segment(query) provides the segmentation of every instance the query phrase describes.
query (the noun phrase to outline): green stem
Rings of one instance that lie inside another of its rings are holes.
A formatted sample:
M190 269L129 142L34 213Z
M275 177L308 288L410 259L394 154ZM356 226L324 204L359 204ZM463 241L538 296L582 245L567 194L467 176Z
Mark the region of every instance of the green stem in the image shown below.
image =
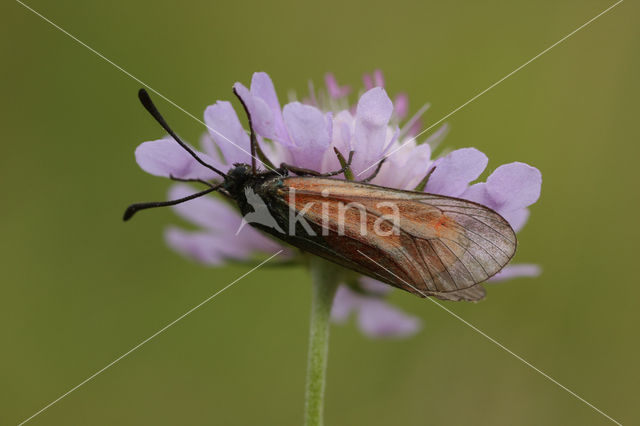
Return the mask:
M329 321L333 299L338 286L339 273L336 267L319 258L312 258L310 265L312 280L312 301L310 323L310 333L309 340L305 403L305 426L323 426L323 411L329 336Z

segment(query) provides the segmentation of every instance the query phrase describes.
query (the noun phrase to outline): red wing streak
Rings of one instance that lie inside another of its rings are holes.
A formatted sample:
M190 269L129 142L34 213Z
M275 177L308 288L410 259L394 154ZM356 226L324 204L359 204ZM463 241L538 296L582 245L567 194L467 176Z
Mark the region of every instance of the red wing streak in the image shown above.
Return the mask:
M489 208L466 200L431 194L391 189L368 184L324 178L291 177L284 179L284 186L278 191L289 207L298 212L304 209L304 219L323 232L322 243L308 239L313 247L310 251L342 265L422 297L431 296L446 300L480 300L486 295L482 286L477 285L499 272L513 257L517 243L514 232L506 220Z

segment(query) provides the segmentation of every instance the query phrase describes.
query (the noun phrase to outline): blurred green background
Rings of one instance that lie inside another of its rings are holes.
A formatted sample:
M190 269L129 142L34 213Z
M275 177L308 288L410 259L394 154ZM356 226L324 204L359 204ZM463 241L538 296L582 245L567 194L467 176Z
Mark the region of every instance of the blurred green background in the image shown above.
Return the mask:
M119 217L129 202L165 198L168 183L139 171L132 156L136 144L163 135L136 100L137 83L14 1L2 3L2 104L0 294L0 424L17 424L237 277L247 267L203 268L184 260L165 247L161 230L178 219L167 209L123 225ZM520 238L517 261L539 263L544 275L491 286L487 300L477 304L447 303L448 307L622 423L638 423L640 284L638 276L639 143L637 137L640 52L639 6L628 0L450 118L449 148L475 146L490 156L489 169L516 160L536 165L543 173L543 194ZM284 102L288 88L304 92L309 78L320 84L325 71L334 71L340 82L359 86L361 74L380 67L386 74L388 92L408 91L414 109L429 100L429 125L614 3L609 1L452 1L284 2L57 1L29 0L29 5L198 117L216 99L230 99L234 81L250 82L252 71L269 71ZM310 287L303 269L262 268L31 421L35 425L296 425L302 420ZM422 333L405 341L373 341L362 336L353 323L332 328L326 409L327 425L473 425L608 424L604 417L429 302L398 292L393 301L425 322ZM195 142L204 126L161 100L157 104L180 134Z

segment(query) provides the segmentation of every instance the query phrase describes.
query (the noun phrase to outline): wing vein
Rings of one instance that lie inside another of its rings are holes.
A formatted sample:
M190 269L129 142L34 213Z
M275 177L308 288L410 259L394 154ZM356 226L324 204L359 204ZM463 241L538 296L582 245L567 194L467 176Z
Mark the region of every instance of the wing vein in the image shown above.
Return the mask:
M500 247L496 244L482 235L472 230L467 228L460 225L466 232L469 232L475 235L486 241L492 245L505 255L508 259L512 257L512 255L510 255L506 252ZM468 240L474 243L487 253L499 264L502 264L496 260L491 254L488 250L481 246L475 241L467 237L466 237ZM482 223L484 222L479 222Z
M429 244L431 248L434 252L443 266L445 270L446 271L455 287L457 288L456 282L450 272L447 266L443 261L440 255L437 251L433 245L432 241L429 239L425 239L425 241Z
M461 214L471 218L476 221L491 229L497 234L499 235L507 241L512 244L516 243L512 239L507 237L500 232L492 226L482 221L481 221L474 215L462 213L458 213L456 214Z
M482 269L486 276L489 277L490 275L486 270L483 264L476 257L472 252L460 244L456 241L452 239L446 238L441 238L452 242L457 245L471 256ZM500 265L500 263L494 258L493 257L489 252L483 249L487 254L489 254L496 264ZM469 240L477 245L474 241L469 239ZM478 245L481 249L482 247ZM475 282L475 277L474 280Z
M416 238L416 237L411 234L406 234L410 236L410 237L415 245L426 269L431 279L431 281L436 288L438 287L438 286L434 277L430 270L427 260L426 260L424 252L421 246L417 243Z
M447 244L442 243L448 250L463 266L469 275L469 276L473 282L477 284L475 279L473 275L466 265L453 251ZM468 252L463 246L462 249Z

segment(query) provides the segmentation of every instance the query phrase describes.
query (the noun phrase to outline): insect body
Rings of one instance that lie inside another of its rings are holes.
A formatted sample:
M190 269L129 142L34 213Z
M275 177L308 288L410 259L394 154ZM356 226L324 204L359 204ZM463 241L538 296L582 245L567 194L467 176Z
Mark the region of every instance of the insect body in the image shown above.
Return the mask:
M516 249L515 233L505 219L489 208L466 200L421 192L397 190L361 182L329 178L348 170L350 161L339 171L323 175L283 164L280 168L262 172L257 172L254 159L253 165L237 164L226 174L210 166L205 165L223 177L223 182L216 185L202 181L209 189L179 200L165 202L133 204L127 210L123 219L128 220L137 210L177 204L217 190L232 199L245 217L258 211L254 199L261 200L264 213L269 216L269 221L251 222L253 226L307 252L317 255L342 266L422 297L432 296L446 300L478 300L484 298L484 289L477 285L500 271L512 258ZM170 129L142 89L139 96L143 104L165 129L201 164L205 164ZM251 128L252 154L258 150L255 136Z

